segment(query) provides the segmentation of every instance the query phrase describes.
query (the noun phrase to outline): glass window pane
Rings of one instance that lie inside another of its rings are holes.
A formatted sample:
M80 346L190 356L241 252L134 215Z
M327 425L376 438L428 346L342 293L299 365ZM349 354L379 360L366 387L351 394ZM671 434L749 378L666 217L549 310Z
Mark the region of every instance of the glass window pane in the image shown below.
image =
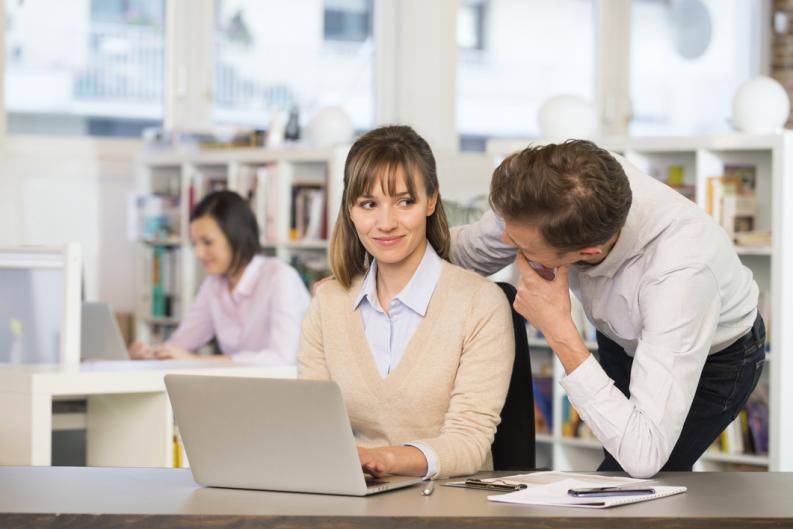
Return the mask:
M741 83L756 74L759 68L759 58L746 43L751 42L752 26L757 19L754 12L761 7L761 2L747 2L743 0L676 0L668 2L653 0L634 0L632 7L630 75L633 119L629 129L632 135L716 133L730 130L729 121L733 94Z
M374 123L372 0L302 0L298 2L284 2L280 0L217 0L217 27L214 114L216 122L266 128L275 112L285 112L297 106L303 125L321 106L340 105L348 114L356 129L370 129Z
M475 2L462 1L458 22L458 41L459 51L457 93L457 121L464 147L471 138L503 137L536 137L540 134L537 121L538 109L544 101L556 95L573 94L594 101L595 15L593 0L484 0ZM477 38L481 39L480 49L476 49Z
M163 44L164 0L6 0L6 26L5 98L9 133L78 134L121 136L138 136L143 127L161 124L163 111Z

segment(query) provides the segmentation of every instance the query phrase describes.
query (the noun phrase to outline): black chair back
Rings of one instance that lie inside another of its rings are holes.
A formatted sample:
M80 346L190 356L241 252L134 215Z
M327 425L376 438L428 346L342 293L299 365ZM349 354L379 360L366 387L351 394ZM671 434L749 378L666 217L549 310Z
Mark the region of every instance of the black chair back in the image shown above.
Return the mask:
M494 470L527 470L535 468L535 438L533 389L530 356L525 319L512 308L513 325L516 345L514 363L509 387L505 403L501 413L501 422L497 429L491 449L493 458ZM517 292L513 285L499 282L497 284L504 292L512 307Z

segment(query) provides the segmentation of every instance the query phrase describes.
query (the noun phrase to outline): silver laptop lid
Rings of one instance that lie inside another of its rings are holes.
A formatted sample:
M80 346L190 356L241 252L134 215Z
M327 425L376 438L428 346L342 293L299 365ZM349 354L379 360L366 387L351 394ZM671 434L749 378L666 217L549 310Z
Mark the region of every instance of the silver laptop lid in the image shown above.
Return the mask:
M202 485L223 487L355 495L365 495L367 490L354 439L340 390L333 381L316 381L187 375L165 375L165 382L195 481Z
M81 358L85 360L125 360L129 359L126 347L119 327L110 304L102 302L83 302L81 312Z

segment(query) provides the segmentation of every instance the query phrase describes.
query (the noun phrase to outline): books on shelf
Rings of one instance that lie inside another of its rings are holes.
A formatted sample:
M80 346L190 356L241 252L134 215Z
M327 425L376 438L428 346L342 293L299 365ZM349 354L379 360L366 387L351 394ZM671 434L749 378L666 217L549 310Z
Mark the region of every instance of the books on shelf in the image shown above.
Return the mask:
M151 295L150 315L154 318L174 318L181 312L179 304L180 267L181 253L177 248L155 245L152 250L150 283Z
M297 184L292 186L291 193L290 223L289 240L294 241L315 241L324 239L328 236L325 220L325 191L323 186L316 184Z
M551 357L541 358L534 356L532 359L532 382L534 405L535 433L543 433L550 434L553 430L553 389L554 385L553 376L553 365Z
M723 227L732 241L739 246L768 246L771 242L770 232L757 229L756 218L758 206L755 189L757 176L755 166L746 164L726 164L723 169L723 174L718 176L711 176L707 178L705 207L707 212Z

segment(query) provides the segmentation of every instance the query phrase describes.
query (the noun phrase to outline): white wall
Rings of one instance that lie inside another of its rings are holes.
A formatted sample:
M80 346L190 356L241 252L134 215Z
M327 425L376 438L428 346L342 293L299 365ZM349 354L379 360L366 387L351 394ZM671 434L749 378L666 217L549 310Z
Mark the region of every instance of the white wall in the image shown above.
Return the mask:
M77 241L82 246L84 265L83 284L86 299L108 301L119 311L132 311L134 307L134 282L135 272L134 245L126 240L126 199L134 189L135 159L141 147L141 142L125 140L95 140L88 138L62 138L8 137L0 154L0 244L58 244Z

